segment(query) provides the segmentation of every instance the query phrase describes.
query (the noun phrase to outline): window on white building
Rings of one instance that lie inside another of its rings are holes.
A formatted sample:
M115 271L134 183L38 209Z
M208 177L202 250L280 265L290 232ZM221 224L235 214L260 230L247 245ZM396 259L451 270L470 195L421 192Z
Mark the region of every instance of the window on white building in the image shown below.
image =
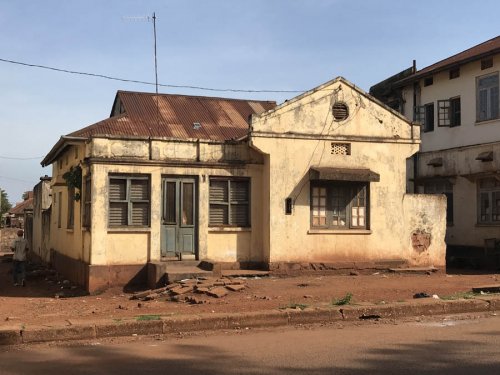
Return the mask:
M461 125L461 104L460 97L456 97L445 100L438 100L438 127L453 127Z
M499 117L499 76L498 72L493 74L482 76L477 78L477 88L476 92L477 108L477 113L476 117L477 121L483 121L495 119Z
M500 225L500 181L495 178L486 178L478 181L478 222L481 224L495 224Z

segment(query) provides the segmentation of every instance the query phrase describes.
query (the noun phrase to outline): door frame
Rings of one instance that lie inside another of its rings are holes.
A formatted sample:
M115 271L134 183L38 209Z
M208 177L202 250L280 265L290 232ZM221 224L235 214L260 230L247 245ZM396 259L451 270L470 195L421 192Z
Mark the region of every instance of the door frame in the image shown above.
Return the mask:
M193 224L194 252L195 260L199 260L199 184L199 176L195 175L171 174L161 174L161 196L160 203L161 201L160 214L160 247L162 242L161 238L163 234L162 232L165 204L164 200L165 196L165 180L174 180L180 182L188 180L189 182L193 182L194 186ZM179 213L177 220L180 220L181 204L182 199L180 194L183 192L179 191L179 199L178 203ZM163 256L160 248L160 255L162 260L174 259L168 256ZM175 260L181 260L182 256L182 252L179 258L177 255Z

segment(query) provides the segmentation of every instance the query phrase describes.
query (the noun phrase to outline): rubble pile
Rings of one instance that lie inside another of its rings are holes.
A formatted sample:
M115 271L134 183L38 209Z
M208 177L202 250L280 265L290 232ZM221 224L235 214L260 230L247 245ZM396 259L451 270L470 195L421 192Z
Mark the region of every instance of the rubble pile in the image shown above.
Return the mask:
M185 302L193 304L200 304L210 302L205 297L217 298L221 298L232 292L239 292L247 287L245 280L240 278L223 277L221 278L214 278L198 277L200 278L187 279L175 282L167 286L156 289L152 289L133 294L129 299L135 300L147 301L160 299L177 302Z

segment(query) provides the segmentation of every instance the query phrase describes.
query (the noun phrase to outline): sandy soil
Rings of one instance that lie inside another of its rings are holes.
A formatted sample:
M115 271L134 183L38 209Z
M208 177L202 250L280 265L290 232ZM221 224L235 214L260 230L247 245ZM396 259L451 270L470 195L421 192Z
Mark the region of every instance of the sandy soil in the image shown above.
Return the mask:
M241 312L274 309L298 303L311 306L331 303L333 299L341 298L348 293L353 293L352 303L370 302L374 303L395 302L411 299L415 293L423 292L443 296L448 296L458 292L470 291L473 286L500 284L500 274L447 274L440 272L429 275L406 275L386 273L351 276L327 276L319 274L293 277L270 277L246 279L247 288L239 292L231 292L223 298L204 297L209 303L193 305L183 302L174 302L164 299L149 301L129 300L130 295L119 288L112 288L98 295L85 295L82 290L66 283L48 280L46 276L28 276L27 287L13 287L10 273L11 263L0 263L0 327L15 326L64 324L69 321L73 324L86 320L121 319L150 314L157 314L162 316L219 312ZM61 292L76 296L67 298L55 298L56 294Z

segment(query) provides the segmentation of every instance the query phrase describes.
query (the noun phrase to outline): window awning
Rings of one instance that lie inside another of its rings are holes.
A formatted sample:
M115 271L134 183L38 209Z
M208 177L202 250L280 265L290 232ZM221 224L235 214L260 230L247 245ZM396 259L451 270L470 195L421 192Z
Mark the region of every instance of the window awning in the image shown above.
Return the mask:
M309 173L311 180L325 180L348 181L378 182L380 181L380 175L368 169L335 168L331 167L311 167Z
M427 164L428 166L439 167L443 166L443 159L442 157L438 157L438 158L431 159L431 160L427 162Z

